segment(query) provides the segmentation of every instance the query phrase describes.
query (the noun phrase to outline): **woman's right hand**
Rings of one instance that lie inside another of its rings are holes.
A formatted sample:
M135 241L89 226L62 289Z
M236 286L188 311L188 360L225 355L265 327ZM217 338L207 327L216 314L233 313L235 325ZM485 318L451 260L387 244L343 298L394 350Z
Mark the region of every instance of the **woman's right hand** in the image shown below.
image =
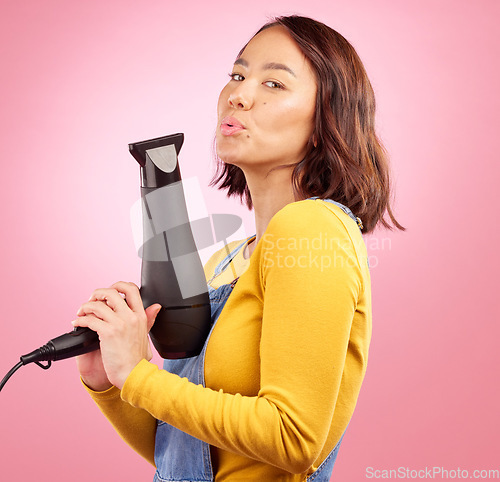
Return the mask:
M77 367L83 381L91 390L98 391L105 391L113 386L108 377L104 365L100 349L76 357ZM162 306L156 303L146 308L144 312L147 320L147 327L148 333L151 328ZM92 313L79 315L84 316L88 319L91 318L100 319ZM152 355L150 344L148 344L148 359L151 359ZM88 301L97 299L94 293Z

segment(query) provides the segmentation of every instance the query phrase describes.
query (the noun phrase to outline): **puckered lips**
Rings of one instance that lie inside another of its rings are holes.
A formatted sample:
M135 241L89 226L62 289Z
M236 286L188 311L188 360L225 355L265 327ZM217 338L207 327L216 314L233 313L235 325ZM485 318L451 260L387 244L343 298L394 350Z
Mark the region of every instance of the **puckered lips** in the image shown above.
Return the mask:
M231 136L245 129L245 126L239 121L236 118L229 116L224 117L221 123L220 128L222 135L227 136Z

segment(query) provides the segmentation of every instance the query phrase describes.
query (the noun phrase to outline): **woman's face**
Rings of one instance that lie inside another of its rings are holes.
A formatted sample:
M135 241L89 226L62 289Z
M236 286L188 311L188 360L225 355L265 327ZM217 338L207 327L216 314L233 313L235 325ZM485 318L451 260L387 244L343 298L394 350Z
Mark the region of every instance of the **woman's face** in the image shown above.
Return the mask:
M264 30L252 39L234 65L231 78L220 94L218 104L218 124L216 136L218 157L226 163L237 165L245 171L254 170L266 172L273 166L300 162L306 154L308 142L312 135L314 125L315 103L317 87L314 73L309 62L284 27L276 26Z

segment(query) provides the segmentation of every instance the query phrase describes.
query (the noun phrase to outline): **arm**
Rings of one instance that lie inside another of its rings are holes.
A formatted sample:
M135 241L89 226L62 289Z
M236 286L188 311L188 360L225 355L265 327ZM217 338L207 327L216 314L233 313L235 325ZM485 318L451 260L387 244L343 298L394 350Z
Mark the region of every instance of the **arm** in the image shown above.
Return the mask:
M91 390L82 380L83 385L100 410L108 420L123 440L140 455L147 460L150 464L155 465L154 458L155 439L156 429L156 419L145 410L135 408L120 398L120 390L114 386L107 390L99 392Z
M136 408L120 398L120 389L110 383L104 370L100 351L77 357L77 364L80 372L82 384L100 410L123 440L133 449L150 463L155 466L154 458L156 427L157 421L151 414L144 410ZM204 267L206 279L210 278L220 255L220 251L213 254ZM148 326L150 327L156 314L149 307L145 312L148 318Z
M124 441L149 462L154 465L154 453L156 429L156 419L144 410L134 408L120 398L120 390L110 382L107 376L102 356L102 349L76 357L82 383L85 388L99 408ZM146 330L150 329L159 310L160 305L156 304L143 311L146 322ZM126 303L120 298L121 303Z
M344 226L321 206L311 210L302 203L283 208L272 220L254 255L261 258L261 279L264 304L260 349L261 367L261 387L257 396L247 397L202 387L162 370L143 360L132 370L123 387L121 397L132 405L146 410L158 418L212 445L298 473L304 472L317 459L328 435L342 377L353 316L362 285L359 264ZM313 250L313 258L309 258L310 249L293 247L291 241L324 238L326 229L330 238L338 238L339 242L335 250L323 246ZM283 268L284 259L294 267ZM324 268L329 258L330 268Z
M149 413L142 409L134 407L120 398L120 389L110 383L104 368L100 350L77 357L77 364L80 372L82 384L98 407L124 441L151 464L155 466L154 457L156 428L157 420ZM213 254L204 267L206 279L210 278L220 255L220 251ZM144 311L148 319L147 326L151 327L157 312L150 307Z

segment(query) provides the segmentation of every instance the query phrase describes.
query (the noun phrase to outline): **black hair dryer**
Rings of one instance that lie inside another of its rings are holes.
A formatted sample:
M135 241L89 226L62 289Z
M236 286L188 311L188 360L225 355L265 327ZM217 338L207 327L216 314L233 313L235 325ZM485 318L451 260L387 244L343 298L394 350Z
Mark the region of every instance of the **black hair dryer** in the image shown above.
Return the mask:
M154 346L162 358L171 359L187 358L198 355L201 351L211 326L211 313L209 296L203 268L197 250L188 216L178 161L178 155L184 140L184 134L180 133L128 145L130 152L140 164L143 231L143 244L139 251L142 260L141 283L140 293L145 308L158 302L162 307L150 332L150 336Z
M157 351L163 358L170 359L186 358L198 355L201 351L211 326L211 311L208 290L203 269L194 240L188 216L177 158L183 142L183 134L176 134L129 145L130 151L141 166L141 184L144 243L139 252L142 258L141 295L145 308L158 302L162 307L150 332L151 339ZM39 348L21 357L19 361L0 382L0 391L14 373L23 365L34 363L47 370L53 361L61 360L97 350L100 345L97 333L85 327L77 327L71 332L58 336Z

